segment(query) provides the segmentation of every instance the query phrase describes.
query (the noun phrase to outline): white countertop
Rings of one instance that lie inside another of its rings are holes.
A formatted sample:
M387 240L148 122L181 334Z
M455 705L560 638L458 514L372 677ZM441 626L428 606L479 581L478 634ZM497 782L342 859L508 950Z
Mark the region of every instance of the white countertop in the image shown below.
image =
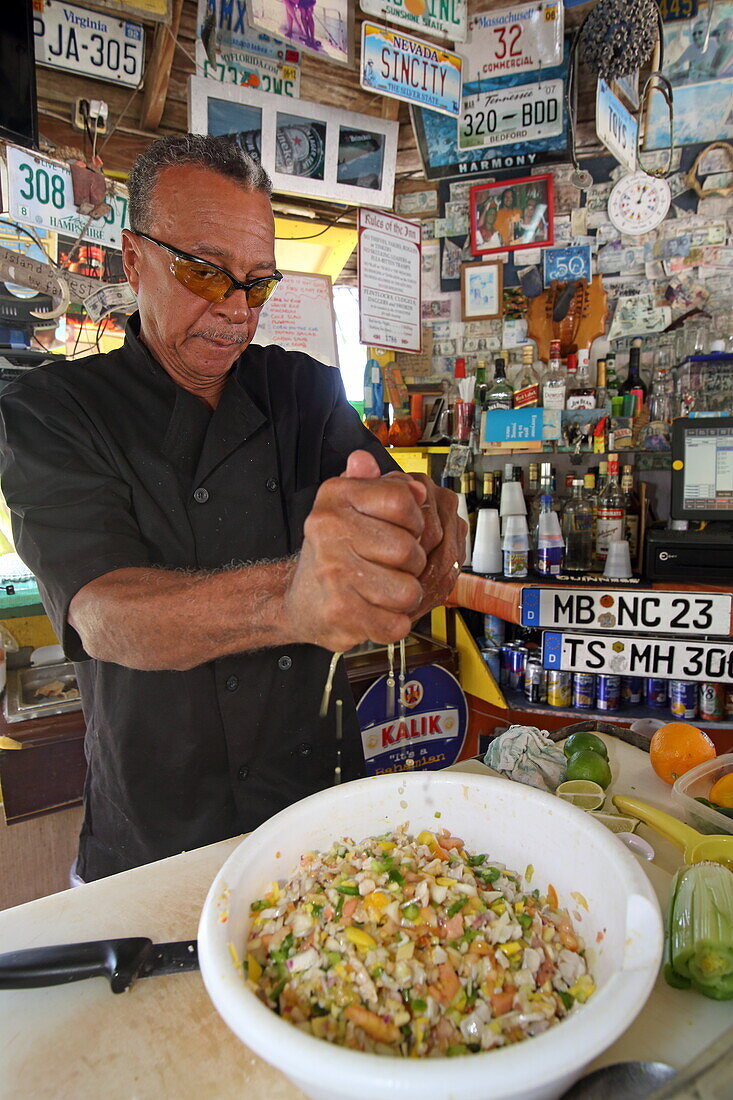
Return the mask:
M199 1100L210 1097L225 1100L299 1100L303 1095L287 1079L244 1047L220 1020L207 996L199 972L138 980L125 994L113 995L106 979L98 978L57 987L0 992L0 1097L50 1098L64 1100L131 1098L138 1100ZM195 938L200 910L211 881L240 838L236 838L0 912L0 952L47 944L144 935L158 942ZM695 993L671 989L660 977L644 1010L630 1028L593 1065L636 1059L660 1060L680 1068L733 1023L733 1002L714 1002ZM670 788L654 775L646 753L606 736L614 778L613 790L670 809ZM680 852L641 825L640 831L658 851L654 865L644 863L662 905L666 906L671 871L680 863ZM480 764L470 761L459 768L483 770Z

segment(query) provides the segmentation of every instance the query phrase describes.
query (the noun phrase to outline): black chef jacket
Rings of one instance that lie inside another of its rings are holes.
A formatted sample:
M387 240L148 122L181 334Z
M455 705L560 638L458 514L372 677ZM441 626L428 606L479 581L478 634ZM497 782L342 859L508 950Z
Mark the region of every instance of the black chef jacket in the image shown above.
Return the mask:
M89 881L249 830L291 802L332 784L336 757L333 705L326 721L317 715L331 654L318 646L296 644L217 659L187 671L139 671L89 657L67 619L69 603L78 589L101 575L129 566L204 570L289 556L300 548L304 522L321 482L342 472L354 448L370 450L384 472L397 467L346 401L339 372L303 354L251 345L234 365L215 411L175 383L141 344L137 314L128 324L124 348L107 354L39 367L5 389L0 398L3 489L12 514L17 551L36 575L45 607L68 656L75 662L86 724L85 752L89 764L77 872ZM343 778L364 774L357 720L342 664L333 694L344 699Z

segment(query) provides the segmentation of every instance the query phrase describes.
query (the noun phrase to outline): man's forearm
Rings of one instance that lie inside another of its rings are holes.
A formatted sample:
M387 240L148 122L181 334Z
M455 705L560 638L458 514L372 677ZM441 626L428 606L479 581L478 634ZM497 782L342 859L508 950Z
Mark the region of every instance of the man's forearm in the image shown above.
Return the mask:
M185 670L222 656L298 641L289 636L283 601L296 566L296 558L278 562L251 565L214 573L195 573L158 569L133 568L117 570L89 583L76 594L70 605L69 620L80 636L86 652L93 658L143 670Z

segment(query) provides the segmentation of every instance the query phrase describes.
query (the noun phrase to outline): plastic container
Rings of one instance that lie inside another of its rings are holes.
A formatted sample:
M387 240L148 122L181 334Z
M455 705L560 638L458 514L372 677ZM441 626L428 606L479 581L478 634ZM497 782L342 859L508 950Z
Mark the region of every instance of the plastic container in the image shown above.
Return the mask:
M684 811L686 823L701 832L707 834L728 833L733 835L733 818L695 801L697 797L707 798L714 783L724 775L733 772L733 752L715 757L694 767L677 779L672 788L672 800Z
M331 787L285 809L254 831L230 856L208 892L198 930L199 960L207 992L224 1020L243 1043L290 1078L309 1097L319 1100L456 1100L551 1100L561 1095L633 1022L654 986L661 957L663 937L659 905L650 881L633 855L605 827L583 811L547 793L509 780L457 771L382 776ZM335 839L347 835L358 841L407 821L413 830L446 827L463 838L470 850L485 852L523 874L529 862L535 867L531 886L544 890L551 881L562 904L581 893L588 907L577 907L597 992L576 1013L544 1033L505 1048L453 1058L402 1059L348 1050L306 1035L264 1006L247 986L231 955L230 943L241 959L250 922L249 906L273 880L291 877L304 850L328 848Z

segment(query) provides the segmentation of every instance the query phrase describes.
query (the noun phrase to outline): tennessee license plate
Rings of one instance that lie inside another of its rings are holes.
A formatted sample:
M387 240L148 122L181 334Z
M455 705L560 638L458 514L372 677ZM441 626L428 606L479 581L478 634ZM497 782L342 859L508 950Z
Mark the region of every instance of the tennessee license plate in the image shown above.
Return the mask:
M563 81L558 79L539 83L522 84L496 91L464 96L459 124L459 148L464 149L496 146L558 136L563 131Z
M143 71L144 51L144 35L142 25L53 0L35 0L33 11L33 19L36 62L42 65L87 75L115 83L136 87L140 81Z

